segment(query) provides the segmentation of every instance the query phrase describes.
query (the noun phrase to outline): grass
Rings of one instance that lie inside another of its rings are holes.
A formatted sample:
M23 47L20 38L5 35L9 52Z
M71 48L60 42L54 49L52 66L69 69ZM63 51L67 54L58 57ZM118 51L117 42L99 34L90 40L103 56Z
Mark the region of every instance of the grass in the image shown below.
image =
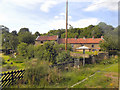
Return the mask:
M115 80L110 77L106 77L105 75L110 73L109 72L113 72L117 73L116 71L118 64L116 63L114 64L109 64L105 65L101 64L87 65L84 67L81 66L80 69L74 68L70 68L69 71L62 71L62 73L61 73L63 78L65 78L62 81L62 82L54 84L55 85L49 85L44 88L71 88L72 85L82 80L91 75L95 72L99 70L102 71L97 73L96 73L94 77L91 77L89 78L84 82L78 85L77 85L74 87L72 88L108 88L119 87L117 86L117 82L116 78ZM20 87L29 87L30 89L29 85L23 84L21 84ZM42 88L39 86L31 86L31 88L37 87L35 88ZM113 77L117 77L119 75L113 74ZM108 69L109 66L110 71ZM17 86L18 85L14 86L17 87ZM114 68L113 70L111 69Z
M3 68L2 73L12 70L23 69L25 68L25 65L24 60L16 60L15 58L11 58L10 55L8 55L0 54L0 58L1 56L4 60L5 64L2 64L2 68L1 66L2 70ZM8 71L6 71L6 70L7 70Z
M85 64L85 66L84 67L80 66L80 69L75 68L71 67L70 66L68 71L61 71L61 72L63 79L60 83L58 83L51 85L46 86L46 88L68 88L72 86L74 84L82 80L91 75L97 71L102 71L97 73L96 73L94 77L91 77L89 78L84 82L72 88L97 88L118 87L117 84L117 80L110 77L109 76L111 74L112 74L112 77L116 77L119 75L115 74L118 72L118 63L114 62L116 63L107 63L104 65L103 63L97 64ZM9 66L16 66L16 69L24 69L26 64L27 66L28 64L28 68L31 63L34 67L37 62L37 60L35 59L29 60L27 65L25 62L25 59L24 61L22 60L17 60L13 58L8 57L10 56L3 55L2 57L7 61L7 64L3 65L3 67L5 67L11 63L9 62L13 62L13 64ZM14 86L11 87L15 87L20 86L22 88L30 87L29 85L23 84ZM118 59L111 59L106 61L110 61L112 62ZM37 87L37 88L41 86L31 86L31 89L32 88ZM10 59L10 61L8 61L6 60ZM109 75L107 76L105 75Z
M107 68L108 66L104 69L105 68L101 69L101 72L95 74L95 76L89 78L84 82L80 84L75 86L74 88L118 88L118 77L117 79L118 75L118 63L117 63L110 65L109 68Z
M110 72L118 72L118 63L114 64L108 68L103 71Z
M107 77L106 79L105 75L104 77L102 73L98 73L93 77L89 78L84 82L80 84L75 86L74 88L107 88L110 83L111 79L112 78Z
M7 61L10 57L7 55L0 54L0 58L1 57L5 60Z

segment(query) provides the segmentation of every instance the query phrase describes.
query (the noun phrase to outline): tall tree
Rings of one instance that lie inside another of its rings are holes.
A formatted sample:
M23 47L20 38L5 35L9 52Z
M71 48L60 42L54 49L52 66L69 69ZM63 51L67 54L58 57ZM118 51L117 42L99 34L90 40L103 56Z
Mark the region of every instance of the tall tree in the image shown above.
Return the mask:
M9 33L9 28L3 25L0 25L0 31L2 31L2 34L7 33Z
M104 38L104 42L101 42L100 47L104 50L109 52L111 50L120 50L120 47L118 43L118 30L114 29L114 30L110 32L107 34L105 34Z
M18 34L22 34L26 32L29 32L29 29L27 28L21 28L19 32L18 33Z
M9 39L9 44L12 50L17 50L17 47L19 43L18 37L14 35L11 35Z
M18 35L16 30L15 30L11 32L12 35L17 36Z
M19 34L18 38L19 36L19 41L22 42L29 44L34 44L35 39L34 35L31 35L33 34L29 32L25 32L21 34Z

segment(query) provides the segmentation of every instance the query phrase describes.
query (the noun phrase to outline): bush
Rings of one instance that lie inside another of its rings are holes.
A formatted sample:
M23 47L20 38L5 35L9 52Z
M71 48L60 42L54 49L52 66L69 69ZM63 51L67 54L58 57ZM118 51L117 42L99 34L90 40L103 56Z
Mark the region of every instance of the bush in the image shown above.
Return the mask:
M9 64L7 64L6 68L8 69L12 69L12 66Z
M54 47L57 51L58 52L62 52L60 51L65 50L65 44L57 44L57 42L54 46ZM69 44L67 44L67 49L68 51L72 51L72 46Z
M111 59L104 60L99 63L106 65L104 64L109 64L118 63L118 59L113 58L109 58Z
M30 59L30 58L34 58L34 45L30 44L31 45L27 46L27 58Z
M109 55L117 55L118 53L118 51L116 50L110 50L109 53Z
M22 43L19 44L17 48L17 50L19 54L19 55L24 56L28 55L27 54L27 44L22 42Z
M55 48L53 47L55 43L53 42L47 42L45 43L43 44L45 45L40 45L35 47L35 57L36 57L41 60L45 60L53 63L54 64L55 63L55 59L57 55L57 52Z
M44 87L50 84L54 84L59 82L61 79L60 72L57 72L59 71L55 68L51 68L49 67L49 63L45 61L41 61L43 62L37 62L37 66L36 64L33 68L33 66L29 66L31 67L26 69L24 79L26 82L27 83L34 86L35 85L43 86Z
M67 62L72 60L72 56L71 58L70 53L69 51L65 52L67 51L62 51L61 54L60 52L56 58L56 63L59 64Z
M7 64L3 58L2 59L2 64L4 64L2 65Z

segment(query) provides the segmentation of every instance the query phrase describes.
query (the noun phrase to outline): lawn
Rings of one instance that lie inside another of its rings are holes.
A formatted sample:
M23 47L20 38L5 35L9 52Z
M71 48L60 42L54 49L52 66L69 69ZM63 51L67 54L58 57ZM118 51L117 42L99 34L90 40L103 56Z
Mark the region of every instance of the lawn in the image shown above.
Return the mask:
M114 64L108 68L107 68L102 71L111 72L118 72L118 63Z
M2 59L2 68L1 66L2 70L2 73L13 70L24 69L25 68L25 64L23 60L16 60L15 58L11 58L11 56L9 55L5 55L1 53L0 56Z
M105 67L105 69L101 69L101 72L96 73L95 76L89 78L84 82L80 84L75 86L74 88L118 88L118 63L114 63L116 64L113 64L109 66Z

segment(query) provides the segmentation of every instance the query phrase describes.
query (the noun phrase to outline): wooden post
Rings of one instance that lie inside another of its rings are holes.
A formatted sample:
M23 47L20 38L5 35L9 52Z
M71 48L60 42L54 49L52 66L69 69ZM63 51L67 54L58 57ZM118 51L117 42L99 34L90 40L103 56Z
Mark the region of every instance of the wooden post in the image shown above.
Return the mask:
M67 32L68 20L68 0L66 0L66 29L65 42L65 51L67 51Z
M83 67L85 64L85 49L83 49Z

